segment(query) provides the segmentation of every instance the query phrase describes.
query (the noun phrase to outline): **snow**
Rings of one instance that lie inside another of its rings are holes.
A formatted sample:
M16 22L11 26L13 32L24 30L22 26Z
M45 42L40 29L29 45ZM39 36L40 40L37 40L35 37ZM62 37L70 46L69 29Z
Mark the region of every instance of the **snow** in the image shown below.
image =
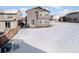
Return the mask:
M44 53L42 52L50 53L54 52L57 53L61 52L59 53L63 52L61 53L68 52L75 52L73 53L78 52L79 52L79 23L72 23L58 22L54 22L52 27L46 28L36 28L34 29L30 28L24 29L20 29L20 30L13 38L10 42L17 42L15 43L19 44L20 48L15 50L16 51L11 50L13 51L10 51L10 53L22 53L20 52L27 53L42 53L40 52Z
M15 13L15 14L19 11L15 10L4 10L3 13Z

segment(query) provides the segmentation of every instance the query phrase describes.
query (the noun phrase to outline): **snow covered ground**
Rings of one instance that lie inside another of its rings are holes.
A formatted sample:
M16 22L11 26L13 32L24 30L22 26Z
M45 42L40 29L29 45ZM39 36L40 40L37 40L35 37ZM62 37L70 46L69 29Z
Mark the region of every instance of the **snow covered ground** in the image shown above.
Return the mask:
M57 22L52 24L54 25L53 26L48 28L38 28L34 29L30 28L26 29L21 29L13 38L10 42L17 42L15 43L19 44L20 47L14 51L13 50L9 52L12 53L22 53L20 52L29 53L38 53L39 51L39 53L43 52L41 53L46 52L51 52L49 53L54 52L75 52L73 53L78 52L79 52L79 23L65 23L61 22L63 23Z

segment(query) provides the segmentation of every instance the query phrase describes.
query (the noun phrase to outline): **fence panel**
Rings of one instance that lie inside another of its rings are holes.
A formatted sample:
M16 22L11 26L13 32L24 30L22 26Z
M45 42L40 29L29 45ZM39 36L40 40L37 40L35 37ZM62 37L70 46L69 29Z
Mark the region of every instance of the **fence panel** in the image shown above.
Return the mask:
M12 39L13 36L19 31L20 27L16 27L16 28L10 30L6 33L5 33L1 36L0 37L0 48L11 39Z

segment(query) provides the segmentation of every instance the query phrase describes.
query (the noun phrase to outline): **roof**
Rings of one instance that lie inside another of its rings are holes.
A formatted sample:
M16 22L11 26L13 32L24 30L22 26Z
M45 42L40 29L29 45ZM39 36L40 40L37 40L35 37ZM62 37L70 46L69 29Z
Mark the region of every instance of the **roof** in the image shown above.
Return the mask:
M15 14L20 11L14 10L1 10L0 13L12 14Z
M4 13L17 13L19 11L13 10L5 10Z
M33 8L26 11L26 12L30 11L34 9L41 9L43 11L51 12L49 11L45 8L43 8L39 6L34 8Z
M76 12L72 12L65 15L66 17L68 15L79 14L79 11L74 11Z

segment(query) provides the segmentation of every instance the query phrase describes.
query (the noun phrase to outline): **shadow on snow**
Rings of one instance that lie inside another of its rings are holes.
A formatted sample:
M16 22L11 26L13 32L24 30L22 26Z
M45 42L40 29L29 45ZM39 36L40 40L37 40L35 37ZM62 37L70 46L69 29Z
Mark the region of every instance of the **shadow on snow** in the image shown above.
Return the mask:
M37 48L30 45L26 43L21 39L13 39L15 40L11 40L10 42L15 43L19 45L19 48L14 51L10 51L10 53L47 53Z

